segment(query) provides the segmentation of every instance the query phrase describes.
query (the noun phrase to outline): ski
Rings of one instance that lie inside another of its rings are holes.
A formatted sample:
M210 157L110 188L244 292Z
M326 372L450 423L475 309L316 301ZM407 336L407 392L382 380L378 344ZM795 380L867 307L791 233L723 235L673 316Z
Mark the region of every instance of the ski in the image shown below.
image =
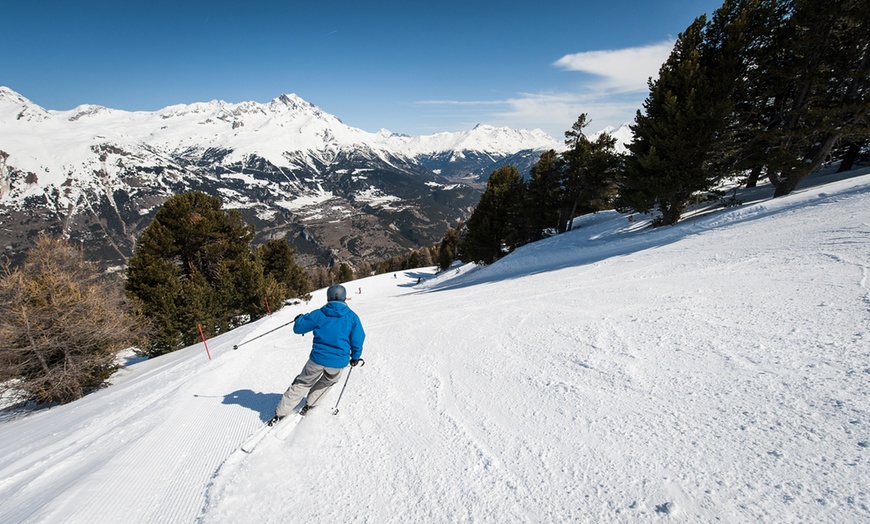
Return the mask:
M302 413L298 413L288 417L277 424L274 433L275 438L279 440L285 440L304 417Z
M252 434L241 446L241 450L246 453L251 453L256 447L272 429L272 427L265 424L264 426Z
M274 432L276 438L280 440L285 440L303 417L299 413L286 417L280 421L271 426L265 425L254 433L241 445L240 449L246 453L252 453L257 446L263 441L268 434Z

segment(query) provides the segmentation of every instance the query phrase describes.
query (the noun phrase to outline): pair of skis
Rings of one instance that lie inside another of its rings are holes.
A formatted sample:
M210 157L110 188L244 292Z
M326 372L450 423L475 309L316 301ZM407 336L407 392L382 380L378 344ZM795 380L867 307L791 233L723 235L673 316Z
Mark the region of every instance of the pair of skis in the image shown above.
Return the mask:
M257 446L264 440L267 435L272 434L279 440L283 441L289 436L298 424L304 417L302 414L297 413L286 417L271 426L265 425L248 438L241 446L241 450L247 453L252 453Z
M303 411L307 411L304 407L303 410L280 420L272 425L266 425L248 438L241 446L241 450L247 453L251 453L267 435L274 432L274 436L279 440L285 440L304 417ZM351 373L355 366L349 368L342 388L335 406L332 411L333 415L337 415L339 411L338 406L345 390ZM359 359L358 364L360 367L365 364L365 360Z

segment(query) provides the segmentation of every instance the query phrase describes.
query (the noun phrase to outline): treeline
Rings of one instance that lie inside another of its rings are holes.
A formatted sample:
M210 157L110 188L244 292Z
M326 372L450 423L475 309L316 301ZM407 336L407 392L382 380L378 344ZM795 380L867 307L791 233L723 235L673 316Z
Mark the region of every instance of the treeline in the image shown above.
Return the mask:
M580 116L571 131L566 132L566 150L560 154L552 150L543 154L530 173L530 178L527 182L514 166L506 166L493 171L477 206L466 223L448 231L440 246L439 265L445 270L455 258L471 262L491 263L523 244L538 240L550 234L565 232L570 226L572 218L578 215L611 208L617 193L617 181L625 161L615 150L615 139L604 133L592 141L582 133L587 124L585 114Z
M438 246L425 246L403 255L394 256L382 261L373 263L362 261L353 266L345 262L332 267L316 267L309 270L311 281L314 289L320 289L335 284L375 275L416 268L436 265L439 251Z
M583 113L566 136L564 152L546 151L525 181L513 166L493 171L478 205L465 226L450 231L442 244L442 256L489 264L521 245L551 233L564 232L575 216L606 209L656 214L654 226L677 224L690 202L700 194L711 193L726 180L737 180L753 187L762 176L771 182L774 197L790 194L801 180L832 159L841 160L840 170L850 169L870 139L870 60L865 26L870 19L870 3L865 0L836 0L823 4L812 0L729 0L708 19L699 16L678 38L657 79L649 81L649 93L631 128L635 137L626 156L616 153L614 139L605 134L592 141L582 132L589 122Z
M709 21L701 15L679 37L657 80L650 82L650 92L632 127L635 136L620 184L620 204L640 211L659 210L661 224L676 224L693 194L713 188L725 177L745 173L752 183L763 175L772 183L775 198L791 193L800 181L833 157L853 156L868 143L868 118L870 114L870 59L865 26L870 18L870 4L865 0L833 0L824 4L814 0L727 0Z

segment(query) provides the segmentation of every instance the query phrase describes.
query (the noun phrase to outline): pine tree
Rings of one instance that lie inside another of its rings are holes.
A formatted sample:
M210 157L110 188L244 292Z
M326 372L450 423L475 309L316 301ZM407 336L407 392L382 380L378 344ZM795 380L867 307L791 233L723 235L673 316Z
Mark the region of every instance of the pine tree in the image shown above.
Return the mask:
M586 113L580 115L570 131L565 132L567 150L563 152L562 186L564 198L560 222L560 231L566 231L575 216L599 211L610 208L614 197L620 160L615 151L616 139L604 132L593 142L586 137L583 131L588 125Z
M349 264L345 263L341 263L337 271L336 276L336 280L338 283L342 283L354 280L354 273L352 268Z
M542 154L539 160L532 168L530 172L530 179L527 184L527 215L531 241L541 240L546 230L556 231L561 229L560 212L564 198L561 183L562 184L564 163L561 158L553 149Z
M836 143L845 136L867 136L867 118L870 113L870 59L865 25L870 18L870 8L865 0L832 0L825 4L807 0L794 0L794 13L782 33L781 46L788 50L787 57L779 71L781 78L789 80L786 91L778 93L784 112L775 124L778 138L774 144L777 160L768 164L768 176L776 187L775 197L790 193L801 180L821 166Z
M309 276L295 261L296 249L292 247L286 239L271 240L257 249L257 254L263 266L264 273L267 278L271 277L279 284L283 286L284 291L280 299L304 297L311 292L311 284Z
M492 263L522 244L528 236L528 228L523 207L525 202L525 183L514 166L506 166L493 171L487 183L487 187L482 195L479 203L466 224L467 231L460 247L460 257L467 262L475 262Z
M463 228L463 224L459 223L456 228L449 228L447 233L440 243L438 254L438 265L441 271L447 270L457 258L458 249L460 244L460 232Z
M620 188L621 205L630 207L640 212L648 212L655 206L661 213L658 224L674 225L680 218L694 193L708 189L716 181L716 174L711 168L712 155L717 151L717 140L723 135L731 103L718 96L718 80L704 64L702 57L706 19L702 15L680 35L670 56L660 70L658 79L650 82L650 93L644 104L644 113L638 112L632 129L636 139L628 146L632 154L627 160L625 173Z
M128 263L126 289L129 295L141 301L145 314L156 323L159 334L150 353L161 354L199 341L198 324L210 335L224 332L247 319L255 319L265 314L265 282L262 265L255 259L250 244L254 234L253 228L244 223L238 210L222 210L220 200L197 191L175 196L167 200L137 241L135 254Z
M817 169L827 160L840 142L860 143L870 135L870 61L865 23L870 17L870 5L864 0L837 0L824 4L809 0L744 0L727 2L738 15L720 24L730 35L742 35L738 53L743 59L743 73L733 98L737 101L733 120L739 147L736 165L751 170L756 175L765 174L775 188L774 197L790 193L802 179Z

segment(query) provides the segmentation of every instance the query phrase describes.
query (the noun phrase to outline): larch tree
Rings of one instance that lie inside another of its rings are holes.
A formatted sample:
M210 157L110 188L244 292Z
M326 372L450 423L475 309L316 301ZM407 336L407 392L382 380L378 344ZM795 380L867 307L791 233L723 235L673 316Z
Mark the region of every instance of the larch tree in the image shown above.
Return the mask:
M102 386L118 367L117 356L122 350L147 345L149 325L124 296L121 284L116 278L102 274L91 264L84 260L80 251L65 241L41 234L33 248L29 250L22 265L14 269L7 265L0 276L0 385L15 397L42 403L63 403L73 401Z

